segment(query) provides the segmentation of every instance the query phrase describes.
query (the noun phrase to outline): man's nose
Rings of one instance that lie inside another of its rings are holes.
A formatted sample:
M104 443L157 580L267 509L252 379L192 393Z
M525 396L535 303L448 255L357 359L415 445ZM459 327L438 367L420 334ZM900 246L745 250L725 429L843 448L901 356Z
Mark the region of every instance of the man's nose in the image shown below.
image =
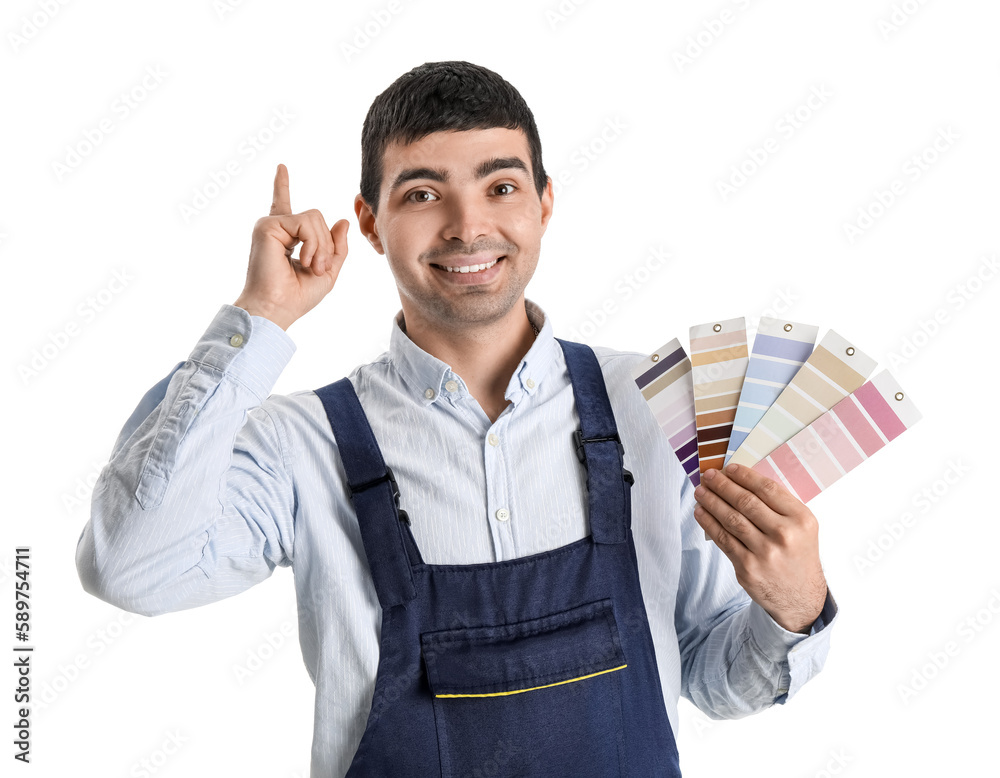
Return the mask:
M479 198L471 197L453 197L447 210L448 216L445 224L443 237L448 240L458 239L467 245L472 245L476 240L489 234L490 230L490 223L488 205Z

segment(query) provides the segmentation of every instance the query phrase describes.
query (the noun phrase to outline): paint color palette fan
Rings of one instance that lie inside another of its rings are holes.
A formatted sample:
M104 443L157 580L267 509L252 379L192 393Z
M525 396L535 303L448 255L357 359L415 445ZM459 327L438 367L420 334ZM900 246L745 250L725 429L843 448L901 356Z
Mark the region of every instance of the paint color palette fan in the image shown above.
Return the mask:
M920 414L887 370L867 381L878 363L831 329L817 345L818 326L761 317L750 354L744 318L701 324L690 328L690 358L676 338L635 366L632 376L692 483L698 486L702 472L733 462L749 466L778 480L805 503L920 420Z

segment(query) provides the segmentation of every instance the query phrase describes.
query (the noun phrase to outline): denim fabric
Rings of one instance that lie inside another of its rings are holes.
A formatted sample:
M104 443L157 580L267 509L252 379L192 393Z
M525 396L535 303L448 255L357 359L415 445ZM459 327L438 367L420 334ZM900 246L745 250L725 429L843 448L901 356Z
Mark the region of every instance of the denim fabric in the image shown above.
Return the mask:
M640 586L630 519L631 474L624 470L622 449L600 367L591 348L559 340L569 369L580 426L579 437L566 443L578 447L586 471L591 535L554 550L500 562L462 565L428 565L421 558L407 521L429 521L432 517L402 517L392 480L352 385L345 379L318 390L337 442L361 528L362 540L383 613L379 663L370 716L348 776L483 776L680 776L678 756L666 710Z

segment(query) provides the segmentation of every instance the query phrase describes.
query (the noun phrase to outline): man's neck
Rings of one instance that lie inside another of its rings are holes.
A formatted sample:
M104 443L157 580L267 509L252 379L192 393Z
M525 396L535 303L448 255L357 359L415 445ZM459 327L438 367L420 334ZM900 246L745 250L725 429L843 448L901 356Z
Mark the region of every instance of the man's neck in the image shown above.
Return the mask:
M404 319L407 337L424 351L448 364L455 373L460 376L491 421L495 420L509 403L504 396L512 375L531 346L536 336L526 313L523 298L503 319L484 325L453 330L432 326L422 321Z

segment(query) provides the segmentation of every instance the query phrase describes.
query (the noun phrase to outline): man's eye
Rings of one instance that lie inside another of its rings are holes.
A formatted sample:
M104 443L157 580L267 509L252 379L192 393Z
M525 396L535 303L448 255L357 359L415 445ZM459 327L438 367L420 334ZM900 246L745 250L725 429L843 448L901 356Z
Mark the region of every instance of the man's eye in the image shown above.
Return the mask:
M516 191L516 187L512 184L508 183L502 183L494 187L494 191L498 194L504 195L508 195L512 194ZM507 191L499 191L505 189Z
M427 190L416 190L407 196L407 200L418 203L431 202L437 197Z

